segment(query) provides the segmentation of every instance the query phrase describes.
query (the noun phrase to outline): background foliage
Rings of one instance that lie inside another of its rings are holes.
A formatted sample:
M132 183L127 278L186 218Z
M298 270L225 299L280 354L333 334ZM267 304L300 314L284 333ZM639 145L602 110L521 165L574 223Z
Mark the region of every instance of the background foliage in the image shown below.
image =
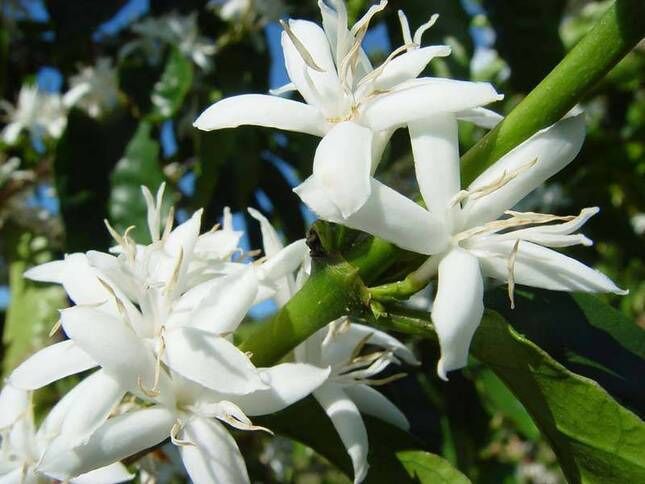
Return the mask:
M180 221L204 205L206 224L216 224L225 206L231 207L237 224L248 231L247 249L260 247L259 229L246 214L246 206L256 207L268 216L289 241L302 237L313 219L289 188L309 174L316 139L252 127L206 133L190 127L198 112L219 98L246 92L265 92L285 81L276 18L248 13L234 21L224 20L202 0L103 1L3 1L0 41L0 97L14 104L23 83L36 83L42 91L66 92L80 67L96 65L100 58L111 57L118 76L118 100L98 117L77 106L65 113L66 127L60 139L23 133L18 143L0 145L0 282L3 293L1 358L4 374L45 342L65 297L59 290L25 281L20 275L27 267L65 253L109 247L104 218L120 230L132 225L143 229L146 211L138 186L169 183ZM588 114L588 137L577 160L529 199L521 209L571 214L586 206L599 206L602 212L584 228L596 245L575 251L575 257L603 271L631 293L624 298L604 297L604 304L594 298L535 291L523 293L512 312L501 292L491 291L486 305L492 311L474 340L472 365L445 384L434 376L437 347L423 322L428 314L404 308L398 321L372 321L409 334L425 364L385 390L410 418L413 436L397 434L370 420L371 463L382 483L410 477L425 482L563 482L637 482L645 480L644 392L640 384L645 368L645 263L643 256L645 217L645 45L641 42L582 102ZM395 9L403 8L415 26L437 11L441 19L426 35L426 42L451 44L454 55L431 65L432 75L491 81L507 98L493 109L506 114L563 58L608 6L609 2L570 0L515 2L508 0L393 0L367 38L368 53L377 61L402 40ZM329 424L311 400L266 421L267 426L303 443L246 434L238 437L253 478L264 482L344 482L349 463ZM145 42L133 24L171 14L196 16L196 42L187 49L180 40ZM406 134L396 133L377 176L413 197L414 179ZM143 466L181 483L173 455L158 452L145 457ZM319 20L315 1L288 1L283 15ZM472 146L484 133L466 125L459 133L463 151ZM204 69L194 53L203 45L217 48ZM366 9L366 0L348 1L353 17ZM266 305L253 313L261 320L272 311ZM43 402L56 399L54 391L39 397ZM427 307L427 298L418 297L418 308ZM144 229L134 235L145 239Z

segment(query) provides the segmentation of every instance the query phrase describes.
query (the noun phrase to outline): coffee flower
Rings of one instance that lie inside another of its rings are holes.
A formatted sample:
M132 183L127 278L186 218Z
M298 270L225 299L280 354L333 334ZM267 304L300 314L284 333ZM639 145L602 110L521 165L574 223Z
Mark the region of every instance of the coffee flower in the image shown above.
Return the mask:
M412 38L404 16L402 16L406 44L395 50L381 66L373 68L361 46L371 18L385 7L386 1L374 6L349 30L347 24L347 12L343 2L336 0L330 5L323 1L319 2L323 20L323 28L312 22L294 19L283 23L282 43L287 71L292 82L279 91L297 90L305 101L300 102L275 96L250 94L228 98L216 103L203 112L193 125L207 131L249 124L271 127L321 136L327 149L317 151L313 163L313 175L309 183L325 193L330 203L345 217L352 215L364 205L372 190L370 178L393 131L413 121L435 113L455 113L472 114L469 110L501 99L490 84L417 77L434 57L450 55L448 46L421 47L422 34L437 17L420 27Z
M466 366L469 344L483 314L484 278L491 278L508 284L512 305L514 284L519 284L554 290L569 291L625 293L603 274L551 249L581 244L591 246L591 241L576 231L592 216L598 212L598 208L585 208L576 217L511 211L519 201L571 162L581 148L586 133L583 115L569 117L539 132L504 156L484 172L465 190L460 190L459 158L457 134L457 121L453 115L431 117L412 124L410 130L417 180L430 217L435 225L442 228L443 241L416 241L425 245L420 252L433 255L411 277L421 282L438 275L437 290L432 309L432 319L439 337L442 353L438 366L438 374L445 379L448 371ZM408 249L412 243L411 234L418 234L419 207L400 212L401 229L398 235L392 231L387 232L388 239ZM384 203L381 211L368 214L377 222L363 224L363 230L381 236L380 218L393 210ZM313 209L324 215L326 208L312 199Z
M118 78L116 69L112 65L112 60L109 58L99 58L95 66L90 66L82 67L79 73L70 78L70 88L63 98L64 102L68 107L77 106L87 112L91 117L96 118L100 117L105 113L110 111L115 108L118 103L119 92L118 87Z
M4 142L10 145L16 144L22 131L28 131L32 139L40 141L46 138L58 139L62 134L67 122L66 110L60 95L41 91L38 87L25 84L20 89L17 102L15 106L6 101L0 101L0 108L4 111L7 124L2 131L1 135Z
M38 429L35 426L31 396L28 392L6 385L0 393L0 483L22 483L45 484L52 482L59 470L69 464L64 455L57 455L51 470L45 471L40 466L43 458L49 451L51 442L57 438L60 448L70 449L74 446L73 439L74 433L68 432L91 411L88 407L102 404L93 391L101 388L94 385L88 385L83 382L70 391L57 405L53 407ZM122 464L115 461L106 466L97 466L93 471L77 476L68 482L74 484L93 484L98 483L109 484L129 481L133 477ZM78 415L72 409L82 411Z

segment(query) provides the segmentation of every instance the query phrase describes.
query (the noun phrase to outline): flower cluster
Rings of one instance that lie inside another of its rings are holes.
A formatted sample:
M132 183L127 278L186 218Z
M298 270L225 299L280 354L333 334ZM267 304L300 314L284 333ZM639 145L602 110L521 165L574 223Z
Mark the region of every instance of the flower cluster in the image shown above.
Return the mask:
M133 240L130 228L121 233L106 224L116 244L109 252L76 253L30 269L25 275L32 280L61 284L73 305L63 311L51 335L63 330L66 338L39 351L13 371L0 395L0 481L122 482L133 477L121 462L168 441L177 447L188 474L195 483L243 483L249 481L243 457L228 429L272 432L253 423L252 417L274 413L311 394L330 418L351 459L357 484L368 474L368 435L361 414L369 414L404 430L410 427L405 415L374 387L399 378L403 374L381 374L389 365L418 364L412 352L393 336L343 318L330 322L295 348L290 359L270 367L259 367L234 344L237 331L252 306L270 298L283 307L310 277L312 264L303 238L286 246L265 216L249 208L262 229L264 258L253 261L238 248L242 233L234 229L228 209L219 225L201 234L201 210L174 228L174 211L163 204L163 184L155 196L144 186L150 243ZM193 124L202 131L252 124L320 136L311 175L293 190L322 219L366 232L428 257L409 277L422 287L437 278L431 315L442 351L436 370L441 378L467 364L470 342L482 316L485 282L507 283L512 306L515 284L556 290L625 293L602 274L552 249L592 242L576 231L599 209L586 207L575 217L512 210L520 201L573 160L586 135L583 114L572 114L536 134L497 161L466 188L460 182L458 122L470 122L489 129L502 117L483 107L502 98L489 84L419 76L434 58L451 55L449 46L422 46L423 34L438 19L434 16L412 33L405 14L399 13L404 42L378 66L373 66L361 46L372 18L386 7L386 0L374 5L350 29L346 7L341 0L319 0L323 26L304 20L283 21L282 45L290 83L270 94L246 94L221 100L206 109ZM206 69L214 49L199 37L195 18L170 15L133 26L140 37L121 51L122 57L141 47L158 56L162 42L174 45ZM399 128L408 130L423 206L377 180L375 174L392 134ZM55 98L61 106L76 104L96 117L119 100L112 66L103 60L94 68L82 69L65 101ZM13 121L2 134L6 142L15 142L21 130L60 136L60 121L39 125L37 107L55 103L34 88L22 89L17 108L5 106ZM31 392L73 375L79 382L35 429ZM215 2L224 17L242 15L254 2Z

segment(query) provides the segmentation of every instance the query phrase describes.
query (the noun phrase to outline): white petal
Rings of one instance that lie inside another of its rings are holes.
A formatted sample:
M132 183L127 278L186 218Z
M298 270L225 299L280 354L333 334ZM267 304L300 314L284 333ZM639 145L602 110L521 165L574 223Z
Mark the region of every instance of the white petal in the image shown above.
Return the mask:
M294 273L303 262L308 249L306 243L305 239L300 239L290 244L271 257L260 266L261 277L272 280L279 280Z
M285 66L289 76L306 102L312 106L316 106L325 117L333 117L344 107L345 97L332 59L328 42L324 32L318 25L312 22L301 20L289 20L289 27L304 47L315 64L316 69L308 66L300 53L286 32L282 33L281 41L285 59Z
M73 449L68 448L64 440L55 440L43 457L38 470L59 480L66 480L99 468L106 466L158 444L169 436L171 428L176 420L175 413L159 406L131 412L111 418L93 434L87 444Z
M343 216L347 217L356 212L366 201L370 193L370 176L372 160L372 131L353 122L349 121L336 124L321 141L316 150L313 165L313 175L326 192L329 198L338 208Z
M451 79L426 78L416 80L407 87L404 83L401 88L377 97L365 106L361 114L363 122L374 130L381 130L394 128L425 117L440 113L456 112L498 101L500 97L492 86L488 83L449 80Z
M191 479L194 484L243 484L248 483L249 479L244 461L235 440L223 426L217 422L201 418L192 418L184 427L181 438L195 444L180 447L182 459Z
M27 391L17 388L10 384L5 384L0 393L0 431L12 425L17 420L23 416L30 406L30 397Z
M537 160L532 167L525 169L505 185L490 194L475 200L468 200L464 206L465 225L471 227L496 219L506 210L510 209L519 201L549 178L561 170L572 161L581 148L585 135L584 115L576 115L562 120L548 128L540 131L507 154L480 175L468 188L469 192L491 183L500 178L505 173L511 173Z
M115 484L132 480L135 474L131 474L123 464L119 463L115 463L110 465L109 465L81 475L75 478L70 480L70 484Z
M63 284L63 276L65 261L58 260L45 263L31 268L24 273L24 277L36 281Z
M232 397L231 400L243 410L245 414L251 416L271 414L281 410L307 396L326 381L330 373L330 368L320 368L312 365L300 363L283 363L273 367L260 370L264 381L271 387L265 390L260 390L241 396Z
M504 117L494 111L481 107L473 108L458 112L456 114L458 120L472 123L477 126L488 129L492 129L504 119Z
M4 127L2 133L2 137L5 143L9 145L14 145L17 141L20 134L23 128L23 124L19 122L13 122Z
M520 241L516 255L513 270L515 283L530 286L553 290L588 292L605 292L623 295L628 292L619 288L605 275L565 255L529 242ZM515 244L515 240L507 240L497 241L492 236L489 241L473 244L473 252L479 257L483 272L487 276L506 282L508 278L508 260Z
M346 363L349 359L358 343L364 340L369 344L393 351L395 355L410 364L419 364L413 353L400 341L392 336L375 328L355 323L351 323L350 327L346 331L337 333L329 342L323 346L322 361L326 364L333 365Z
M417 77L425 68L432 59L436 57L445 57L450 55L451 49L447 46L439 45L437 46L430 46L411 50L395 58L387 64L380 74L374 81L374 89L380 91L388 91L403 82Z
M459 191L461 186L459 163L459 144L457 128L457 122L453 114L449 113L422 119L409 123L409 129L415 166L416 175L420 190L429 211L443 215L448 211L453 211L458 208L449 209L449 203Z
M105 422L115 407L121 400L126 392L122 384L104 370L100 370L94 373L83 381L83 386L67 409L67 414L62 422L60 432L66 435L74 447L87 441L93 432Z
M374 179L371 179L371 193L366 203L355 213L347 218L342 218L339 212L334 210L333 205L319 186L314 178L310 177L294 190L307 205L323 219L340 224L375 235L395 244L404 249L428 255L440 252L448 243L448 233L443 219L431 214L416 203Z
M12 372L9 378L12 384L19 388L27 390L35 390L68 376L73 375L97 366L97 362L75 343L71 340L67 340L45 347L27 359Z
M260 223L261 232L263 241L263 248L265 256L270 257L278 253L284 246L280 236L267 218L259 211L250 207L248 209L249 214Z
M441 357L438 363L437 370L438 374L442 379L447 380L447 372L466 366L470 343L475 331L479 325L484 310L483 301L483 280L479 263L476 257L461 248L454 248L439 262L437 291L432 310L432 320L439 339L441 350Z
M323 136L327 128L327 122L317 108L300 102L273 96L254 94L246 94L223 99L217 102L205 110L194 123L195 128L207 131L225 128L233 128L243 125L255 125L311 134L318 136Z
M258 289L258 283L256 275L250 266L245 266L240 270L214 279L199 286L204 286L207 290L198 302L192 293L202 289L201 287L194 288L182 297L174 311L182 311L186 307L185 300L193 301L194 309L188 316L184 325L217 334L222 334L232 332L236 329L254 302ZM176 322L171 325L176 326Z
M101 366L118 379L127 388L131 390L139 388L139 379L149 388L153 387L155 361L151 351L144 345L142 340L128 327L121 320L87 307L78 306L61 311L61 321L66 334Z
M268 386L262 381L258 372L247 356L225 339L208 332L191 328L177 328L167 332L167 345L165 355L166 362L174 371L187 378L219 392L235 394L245 394Z
M360 384L349 385L343 389L356 405L361 412L375 417L403 430L409 430L410 425L405 415L388 399L382 394L375 389L367 385Z
M314 392L315 397L330 418L344 445L351 459L354 470L354 483L359 483L365 478L369 466L367 461L368 447L368 434L358 408L339 386L334 384L327 384Z

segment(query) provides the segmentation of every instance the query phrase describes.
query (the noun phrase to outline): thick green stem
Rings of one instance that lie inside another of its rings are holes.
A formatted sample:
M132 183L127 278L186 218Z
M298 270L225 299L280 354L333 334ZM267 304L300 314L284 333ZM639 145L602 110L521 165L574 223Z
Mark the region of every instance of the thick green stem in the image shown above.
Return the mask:
M556 122L578 103L587 92L641 40L645 34L645 5L642 0L616 0L589 32L527 97L493 130L462 157L462 186L467 186L485 169L505 154L539 130Z
M498 158L542 128L556 121L574 106L591 87L639 41L643 34L645 21L641 0L618 0L596 25L534 91L530 94L510 113L502 124L486 136L462 158L465 183L471 181ZM252 353L255 364L265 367L278 361L303 340L328 323L349 312L352 304L360 303L366 292L365 284L374 284L379 276L396 262L402 252L391 244L379 239L369 239L351 249L346 257L346 261L337 261L324 265L271 321L258 327L241 344L241 349Z

